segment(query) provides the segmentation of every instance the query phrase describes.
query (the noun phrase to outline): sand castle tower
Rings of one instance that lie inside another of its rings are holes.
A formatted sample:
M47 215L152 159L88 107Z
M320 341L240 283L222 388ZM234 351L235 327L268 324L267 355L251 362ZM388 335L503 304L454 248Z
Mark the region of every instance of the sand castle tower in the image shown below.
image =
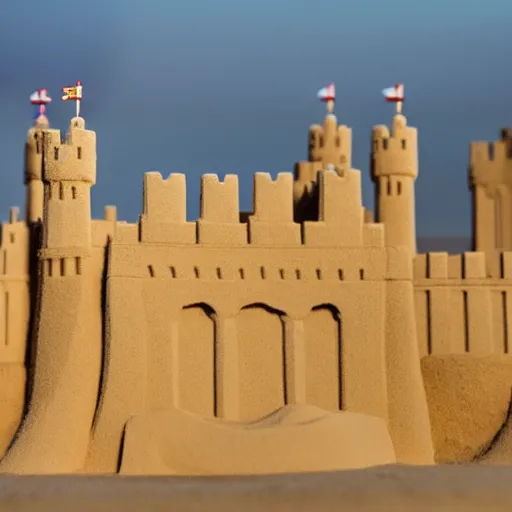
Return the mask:
M501 139L493 142L476 141L470 144L470 152L469 185L473 198L473 222L474 250L484 252L490 256L497 250L512 250L512 128L504 128L501 132Z
M48 120L45 116L44 119L38 118L28 132L25 147L25 171L24 182L26 186L26 219L27 223L41 222L43 215L43 209L44 189L42 176L43 142L43 130L50 128Z
M29 409L16 440L2 462L1 471L9 472L14 466L30 473L36 469L50 473L63 468L73 471L80 470L85 459L98 391L101 362L101 283L102 253L97 259L92 250L90 189L96 180L96 133L85 129L85 119L74 117L71 122L65 141L61 140L60 130L42 130L42 179L44 186L42 247L39 253L40 278L38 291L40 306L37 341L35 353L35 375ZM30 142L36 144L36 156L40 139L34 137ZM55 456L47 457L53 450Z
M385 224L385 242L387 246L407 246L415 256L416 252L415 192L414 184L418 171L417 128L408 127L406 117L397 113L393 118L391 135L387 125L374 126L372 133L371 171L376 187L376 199L377 221Z
M337 117L332 112L328 112L324 119L323 125L313 124L309 130L309 141L308 160L297 163L295 167L294 187L295 221L310 220L316 220L318 209L318 199L315 189L318 171L333 167L340 175L351 169L352 130L347 125L338 125Z

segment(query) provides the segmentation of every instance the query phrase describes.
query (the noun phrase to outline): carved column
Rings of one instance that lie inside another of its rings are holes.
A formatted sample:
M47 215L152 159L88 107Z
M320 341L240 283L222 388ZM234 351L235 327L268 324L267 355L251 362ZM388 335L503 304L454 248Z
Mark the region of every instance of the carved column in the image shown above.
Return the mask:
M285 388L286 404L302 404L306 403L306 364L304 319L285 317L283 319L285 331Z
M230 420L238 420L240 417L240 383L239 352L236 320L234 316L230 316L219 314L215 318L215 365L216 387L216 416L223 419Z

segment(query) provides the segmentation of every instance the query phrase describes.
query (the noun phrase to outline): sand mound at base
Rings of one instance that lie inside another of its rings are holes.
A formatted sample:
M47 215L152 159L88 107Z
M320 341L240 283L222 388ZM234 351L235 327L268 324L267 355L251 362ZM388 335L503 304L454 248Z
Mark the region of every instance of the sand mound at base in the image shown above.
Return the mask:
M228 475L243 474L296 473L312 471L328 471L351 468L362 468L396 462L394 450L385 422L379 418L347 412L331 413L312 406L293 406L281 409L257 422L245 423L227 423L220 420L207 420L184 411L174 409L153 412L148 415L134 417L127 423L122 458L121 473L144 475Z
M490 447L476 462L480 464L497 465L512 465L512 402L511 402L508 415L507 420L493 441Z
M421 364L430 416L437 463L470 462L489 448L494 438L506 421L511 393L512 379L512 356L500 356L475 357L468 354L459 355L431 356L423 358Z

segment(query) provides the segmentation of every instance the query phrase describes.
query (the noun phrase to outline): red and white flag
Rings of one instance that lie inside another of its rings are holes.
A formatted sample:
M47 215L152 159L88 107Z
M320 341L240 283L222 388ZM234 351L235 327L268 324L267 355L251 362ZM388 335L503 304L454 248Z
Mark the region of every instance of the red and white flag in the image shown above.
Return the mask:
M403 102L405 98L404 93L404 84L397 84L392 87L386 88L382 92L385 97L386 101L391 102Z
M335 87L334 83L332 83L325 87L324 87L318 91L317 96L321 101L334 101L335 99Z
M81 82L77 81L75 86L69 87L63 87L62 90L63 93L62 100L65 101L71 100L78 101L82 100L83 96L83 90Z
M33 92L30 96L30 100L31 104L36 105L44 105L49 103L52 101L50 97L48 95L47 89L37 89L37 90Z

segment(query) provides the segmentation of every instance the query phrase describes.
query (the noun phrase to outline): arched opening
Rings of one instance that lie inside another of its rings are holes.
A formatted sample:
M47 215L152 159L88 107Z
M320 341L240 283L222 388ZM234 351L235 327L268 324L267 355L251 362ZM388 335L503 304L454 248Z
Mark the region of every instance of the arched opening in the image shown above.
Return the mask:
M214 417L216 408L215 399L216 392L215 387L216 378L215 369L215 331L214 310L208 305L204 303L197 303L183 307L180 314L178 350L178 360L179 404L181 408L205 417Z
M260 418L276 410L284 405L286 401L286 385L284 331L283 312L262 303L249 304L241 310L237 318L237 323L240 369L240 411L242 420L251 420Z
M342 409L342 333L340 313L336 307L330 304L322 304L313 308L304 323L305 333L306 371L306 403L329 410L336 411Z

